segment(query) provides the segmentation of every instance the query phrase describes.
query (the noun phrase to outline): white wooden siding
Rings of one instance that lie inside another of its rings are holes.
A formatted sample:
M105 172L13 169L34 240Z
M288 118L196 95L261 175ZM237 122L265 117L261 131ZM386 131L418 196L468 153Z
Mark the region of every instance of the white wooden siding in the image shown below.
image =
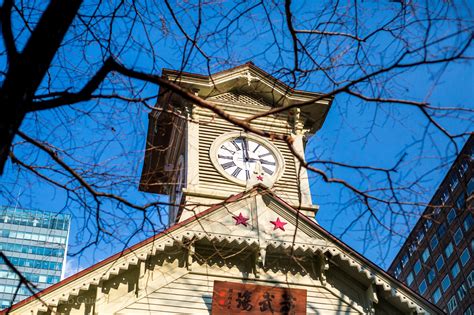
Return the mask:
M228 132L241 130L241 129L218 117L210 111L199 109L199 158L199 186L206 189L217 190L231 194L242 190L245 188L236 185L219 174L210 161L209 152L211 146L214 140L219 136ZM274 185L274 191L280 194L282 198L298 201L298 188L297 171L295 167L294 157L285 143L280 141L272 141L282 154L286 164L284 173L278 182ZM260 128L267 131L283 134L288 134L291 132L285 117L281 115L277 118L271 117L266 117L255 121L255 125ZM269 109L269 107L264 107L253 104L247 104L244 106L241 104L221 104L222 108L239 118L246 118L253 114Z
M214 280L241 282L236 279L231 279L219 276L211 276L202 274L190 273L169 284L145 297L116 314L124 315L127 314L191 314L210 314L212 299L213 286ZM342 314L361 314L323 287L291 285L291 287L303 289L307 289L307 314L331 315ZM251 283L263 285L269 285L268 283L255 281Z

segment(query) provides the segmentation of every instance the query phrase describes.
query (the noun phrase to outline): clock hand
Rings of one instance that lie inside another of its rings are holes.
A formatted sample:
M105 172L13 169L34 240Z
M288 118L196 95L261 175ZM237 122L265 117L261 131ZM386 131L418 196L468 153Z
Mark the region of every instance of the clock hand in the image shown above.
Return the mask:
M244 161L249 161L248 149L248 145L247 140L246 138L242 138L243 140L243 149Z

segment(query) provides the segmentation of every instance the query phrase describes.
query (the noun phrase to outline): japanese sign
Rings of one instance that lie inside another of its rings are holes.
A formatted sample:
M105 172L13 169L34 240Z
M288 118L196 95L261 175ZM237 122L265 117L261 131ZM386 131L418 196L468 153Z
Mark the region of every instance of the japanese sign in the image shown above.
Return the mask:
M306 315L306 298L307 294L306 290L257 285L218 281L214 281L214 286L212 304L212 315L223 314L289 314Z

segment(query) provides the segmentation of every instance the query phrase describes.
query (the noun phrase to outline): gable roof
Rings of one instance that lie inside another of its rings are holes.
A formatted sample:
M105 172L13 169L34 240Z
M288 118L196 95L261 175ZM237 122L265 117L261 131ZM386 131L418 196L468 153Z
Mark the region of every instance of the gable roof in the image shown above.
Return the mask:
M36 295L40 298L46 297L47 301L58 303L60 299L68 299L69 295L55 296L47 296L58 290L66 287L70 295L77 294L81 289L88 289L90 284L98 284L100 280L106 280L112 275L118 274L121 270L125 270L131 265L136 265L139 260L144 260L149 255L153 255L160 250L164 250L166 244L170 244L175 240L182 239L175 234L190 231L184 227L190 227L194 223L211 215L215 214L226 206L240 202L252 194L264 196L279 204L284 210L293 215L300 224L310 228L328 240L336 246L310 246L303 244L290 243L281 241L279 245L287 247L296 246L306 246L305 250L322 253L329 253L347 263L349 267L356 269L358 273L392 296L396 297L408 307L419 312L425 310L435 314L444 314L441 310L384 271L379 267L334 236L312 220L301 214L295 209L265 187L258 185L249 190L230 197L226 200L175 225L162 232L118 253L51 286ZM0 312L0 314L6 314L10 311L18 310L33 302L38 302L37 298L33 296L14 305L10 308ZM207 233L201 233L203 238L210 237ZM242 243L249 239L242 238ZM278 243L278 239L272 243ZM218 237L213 239L222 240ZM223 237L228 239L230 236Z
M255 65L251 61L246 63L220 72L207 75L198 74L175 70L163 69L162 76L167 79L174 82L187 89L198 92L199 96L207 99L214 96L228 92L241 92L261 100L273 107L278 107L304 103L307 105L300 107L302 113L306 118L306 128L311 129L311 134L320 129L325 120L334 97L325 93L305 91L296 89L286 84Z

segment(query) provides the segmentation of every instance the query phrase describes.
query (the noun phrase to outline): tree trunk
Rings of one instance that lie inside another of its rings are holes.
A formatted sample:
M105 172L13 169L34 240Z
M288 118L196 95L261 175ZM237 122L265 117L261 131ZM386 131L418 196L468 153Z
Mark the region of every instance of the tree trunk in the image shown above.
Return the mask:
M47 72L54 57L59 48L64 37L80 7L82 0L52 0L49 4L29 39L23 51L9 60L9 67L0 91L0 174L2 174L7 160L13 139L27 112L36 110L32 107L32 99Z

